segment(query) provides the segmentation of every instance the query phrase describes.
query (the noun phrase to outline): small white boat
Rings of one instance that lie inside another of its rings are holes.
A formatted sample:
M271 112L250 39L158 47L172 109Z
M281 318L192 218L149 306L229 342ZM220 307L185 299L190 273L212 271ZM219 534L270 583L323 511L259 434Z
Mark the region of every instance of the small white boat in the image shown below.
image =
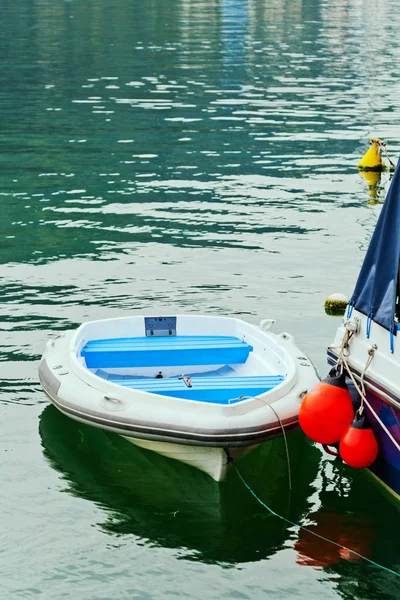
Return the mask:
M123 436L133 443L199 468L218 481L223 480L229 467L228 456L237 459L259 444L297 426L299 406L303 397L319 380L311 362L297 347L292 336L286 333L274 334L268 330L275 321L263 320L258 328L236 318L195 315L179 315L171 317L134 316L83 323L77 330L61 333L48 342L39 367L39 378L44 391L59 410L76 420Z

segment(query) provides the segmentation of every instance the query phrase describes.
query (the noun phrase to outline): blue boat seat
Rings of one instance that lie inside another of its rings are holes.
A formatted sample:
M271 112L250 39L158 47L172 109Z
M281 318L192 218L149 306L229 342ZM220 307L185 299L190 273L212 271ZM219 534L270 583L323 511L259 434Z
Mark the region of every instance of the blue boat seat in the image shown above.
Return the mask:
M81 350L81 356L84 357L88 368L160 367L175 366L229 364L242 364L246 362L249 353L253 350L252 346L236 337L230 336L151 336L147 337L121 338L102 339L89 341Z
M280 375L252 376L230 376L226 377L216 376L194 376L190 377L191 388L182 379L175 377L159 379L155 378L139 378L114 374L106 374L107 381L140 391L190 400L194 400L212 403L227 404L233 400L239 401L241 396L246 398L262 394L272 389L284 381L285 377Z

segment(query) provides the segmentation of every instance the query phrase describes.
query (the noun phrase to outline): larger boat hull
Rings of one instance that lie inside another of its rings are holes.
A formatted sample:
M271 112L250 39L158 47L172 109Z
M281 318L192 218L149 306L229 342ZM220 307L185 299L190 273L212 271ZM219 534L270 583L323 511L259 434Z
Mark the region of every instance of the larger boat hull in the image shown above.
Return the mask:
M400 467L398 451L390 439L369 409L367 408L367 413L379 444L379 454L377 459L370 468L371 472L393 493L400 499ZM400 444L400 411L372 392L367 392L367 399L379 418L390 432L395 440Z
M357 325L358 331L350 343L348 352L345 358L347 370L351 372L351 376L357 383L359 387L362 379L365 387L365 410L378 442L379 451L377 460L368 468L393 495L400 499L400 388L398 384L397 375L399 367L397 354L391 352L387 339L387 332L375 323L370 338L365 335L366 317L358 312L354 321ZM328 350L328 363L332 365L336 364L340 354L339 350L344 336L344 325L338 329L334 343ZM374 355L369 366L365 369L369 352L372 347ZM356 391L353 397L356 408L361 399ZM354 388L350 377L347 382Z

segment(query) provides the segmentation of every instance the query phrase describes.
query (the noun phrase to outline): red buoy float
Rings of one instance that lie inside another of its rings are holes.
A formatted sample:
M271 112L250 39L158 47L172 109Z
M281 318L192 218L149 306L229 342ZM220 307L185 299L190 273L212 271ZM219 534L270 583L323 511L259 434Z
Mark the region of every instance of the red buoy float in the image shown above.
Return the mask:
M376 438L368 420L364 412L357 411L354 419L344 433L340 441L339 448L340 455L345 463L350 466L356 468L365 468L371 465L377 457L378 453L378 444Z
M334 444L340 440L344 432L351 422L354 416L354 410L350 394L345 381L345 372L338 374L336 368L333 368L325 379L314 386L306 395L301 404L299 412L299 423L301 428L306 435L314 441L323 444Z

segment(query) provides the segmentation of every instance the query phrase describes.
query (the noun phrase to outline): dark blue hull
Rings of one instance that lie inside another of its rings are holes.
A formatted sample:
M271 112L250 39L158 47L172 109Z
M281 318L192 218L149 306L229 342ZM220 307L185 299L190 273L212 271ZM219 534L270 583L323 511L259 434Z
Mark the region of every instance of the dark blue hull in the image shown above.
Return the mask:
M367 409L368 415L378 441L379 447L379 454L377 459L370 469L379 479L395 493L400 496L400 454L398 450L387 434L371 412ZM396 441L400 444L400 410L390 404L370 391L367 394L367 399L376 413L387 428Z

